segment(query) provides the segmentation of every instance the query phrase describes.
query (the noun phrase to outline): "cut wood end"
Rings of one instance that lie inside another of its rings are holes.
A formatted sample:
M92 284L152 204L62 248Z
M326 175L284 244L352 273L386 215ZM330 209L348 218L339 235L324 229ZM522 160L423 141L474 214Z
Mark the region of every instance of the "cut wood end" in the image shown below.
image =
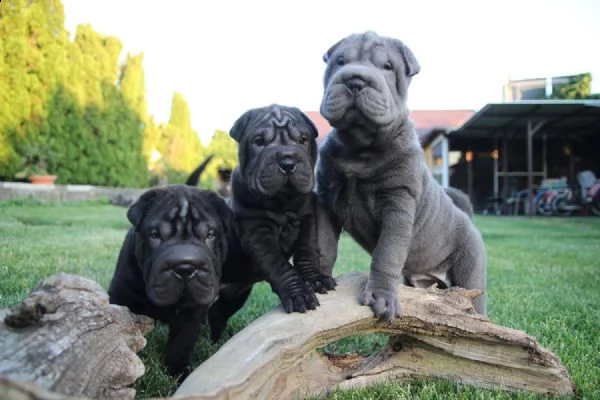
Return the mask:
M146 346L145 335L153 328L153 319L132 314L128 308L109 304L106 292L95 282L79 276L67 274L58 274L46 278L35 287L21 303L12 309L0 323L0 359L8 361L0 367L1 374L8 379L31 381L43 388L67 395L88 397L96 399L133 399L136 391L129 386L145 372L144 365L135 353Z

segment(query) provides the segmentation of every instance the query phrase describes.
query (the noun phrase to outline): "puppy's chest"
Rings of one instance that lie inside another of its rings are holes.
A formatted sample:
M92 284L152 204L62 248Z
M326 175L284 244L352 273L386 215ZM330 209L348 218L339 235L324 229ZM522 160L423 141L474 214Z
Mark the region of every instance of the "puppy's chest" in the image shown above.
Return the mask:
M356 177L347 177L339 179L332 189L332 208L342 223L343 228L351 232L357 230L367 230L372 231L376 228L374 222L378 222L380 218L379 206L377 206L376 191L375 186L366 181Z
M290 256L293 250L295 243L299 237L301 222L297 215L293 213L288 213L283 216L280 224L278 224L278 232L277 234L279 241L280 248L281 252L289 256Z

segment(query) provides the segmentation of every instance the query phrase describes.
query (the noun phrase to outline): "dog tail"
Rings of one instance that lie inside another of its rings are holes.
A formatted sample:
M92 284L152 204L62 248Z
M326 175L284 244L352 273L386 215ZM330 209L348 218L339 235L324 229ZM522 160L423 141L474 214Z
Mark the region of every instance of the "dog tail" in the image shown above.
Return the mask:
M452 187L445 187L445 192L452 201L456 207L460 209L464 212L472 219L474 212L473 206L471 201L467 194L459 189Z
M210 154L210 155L206 157L204 161L192 172L186 181L185 184L189 186L197 186L199 182L201 174L203 173L206 167L212 159L214 156L214 154Z

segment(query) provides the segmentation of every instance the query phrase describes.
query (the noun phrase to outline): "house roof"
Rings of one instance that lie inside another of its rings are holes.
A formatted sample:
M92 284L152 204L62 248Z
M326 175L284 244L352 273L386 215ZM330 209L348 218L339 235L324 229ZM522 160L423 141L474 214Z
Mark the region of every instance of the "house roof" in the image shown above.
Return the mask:
M410 116L415 123L416 131L422 144L426 142L431 134L439 130L445 130L460 127L466 121L475 114L474 110L462 109L464 110L415 110L411 111ZM305 113L313 122L316 126L319 133L318 142L322 142L332 128L326 119L317 111L306 111Z
M600 100L534 100L502 103L490 103L485 106L457 129L450 132L450 137L466 137L491 138L503 135L520 138L526 137L528 122L533 127L539 125L544 134L548 137L560 136L565 137L579 137L589 135L600 134Z
M451 129L459 127L476 113L475 110L463 109L459 109L457 110L415 110L411 111L410 116L414 123L417 135L421 144L424 145L429 142L437 131Z

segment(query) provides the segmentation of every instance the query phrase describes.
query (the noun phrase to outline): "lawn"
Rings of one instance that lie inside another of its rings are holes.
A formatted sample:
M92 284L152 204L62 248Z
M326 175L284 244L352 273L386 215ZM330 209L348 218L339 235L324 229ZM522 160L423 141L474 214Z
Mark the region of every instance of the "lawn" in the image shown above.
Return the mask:
M484 237L488 251L488 313L493 322L525 331L539 340L541 344L556 353L567 368L583 399L600 399L600 218L536 218L477 216L476 223ZM52 205L42 205L31 202L0 202L0 307L14 306L42 278L58 272L75 273L95 280L106 288L111 278L118 250L128 227L124 209L101 202ZM362 390L334 391L330 399L471 399L534 399L547 397L524 394L508 395L501 392L474 388L447 382L418 382L408 385L384 384ZM167 396L174 391L174 382L162 372L160 353L164 350L166 329L159 325L149 336L148 346L140 353L148 371L136 384L139 398ZM279 302L266 284L259 284L255 288L246 306L232 318L228 334L218 344L212 344L203 336L197 344L193 359L196 364L213 354L226 339ZM343 236L339 260L334 273L340 274L353 270L367 270L370 258L348 238ZM382 344L385 338L382 334L353 338L329 346L335 350L368 353Z

